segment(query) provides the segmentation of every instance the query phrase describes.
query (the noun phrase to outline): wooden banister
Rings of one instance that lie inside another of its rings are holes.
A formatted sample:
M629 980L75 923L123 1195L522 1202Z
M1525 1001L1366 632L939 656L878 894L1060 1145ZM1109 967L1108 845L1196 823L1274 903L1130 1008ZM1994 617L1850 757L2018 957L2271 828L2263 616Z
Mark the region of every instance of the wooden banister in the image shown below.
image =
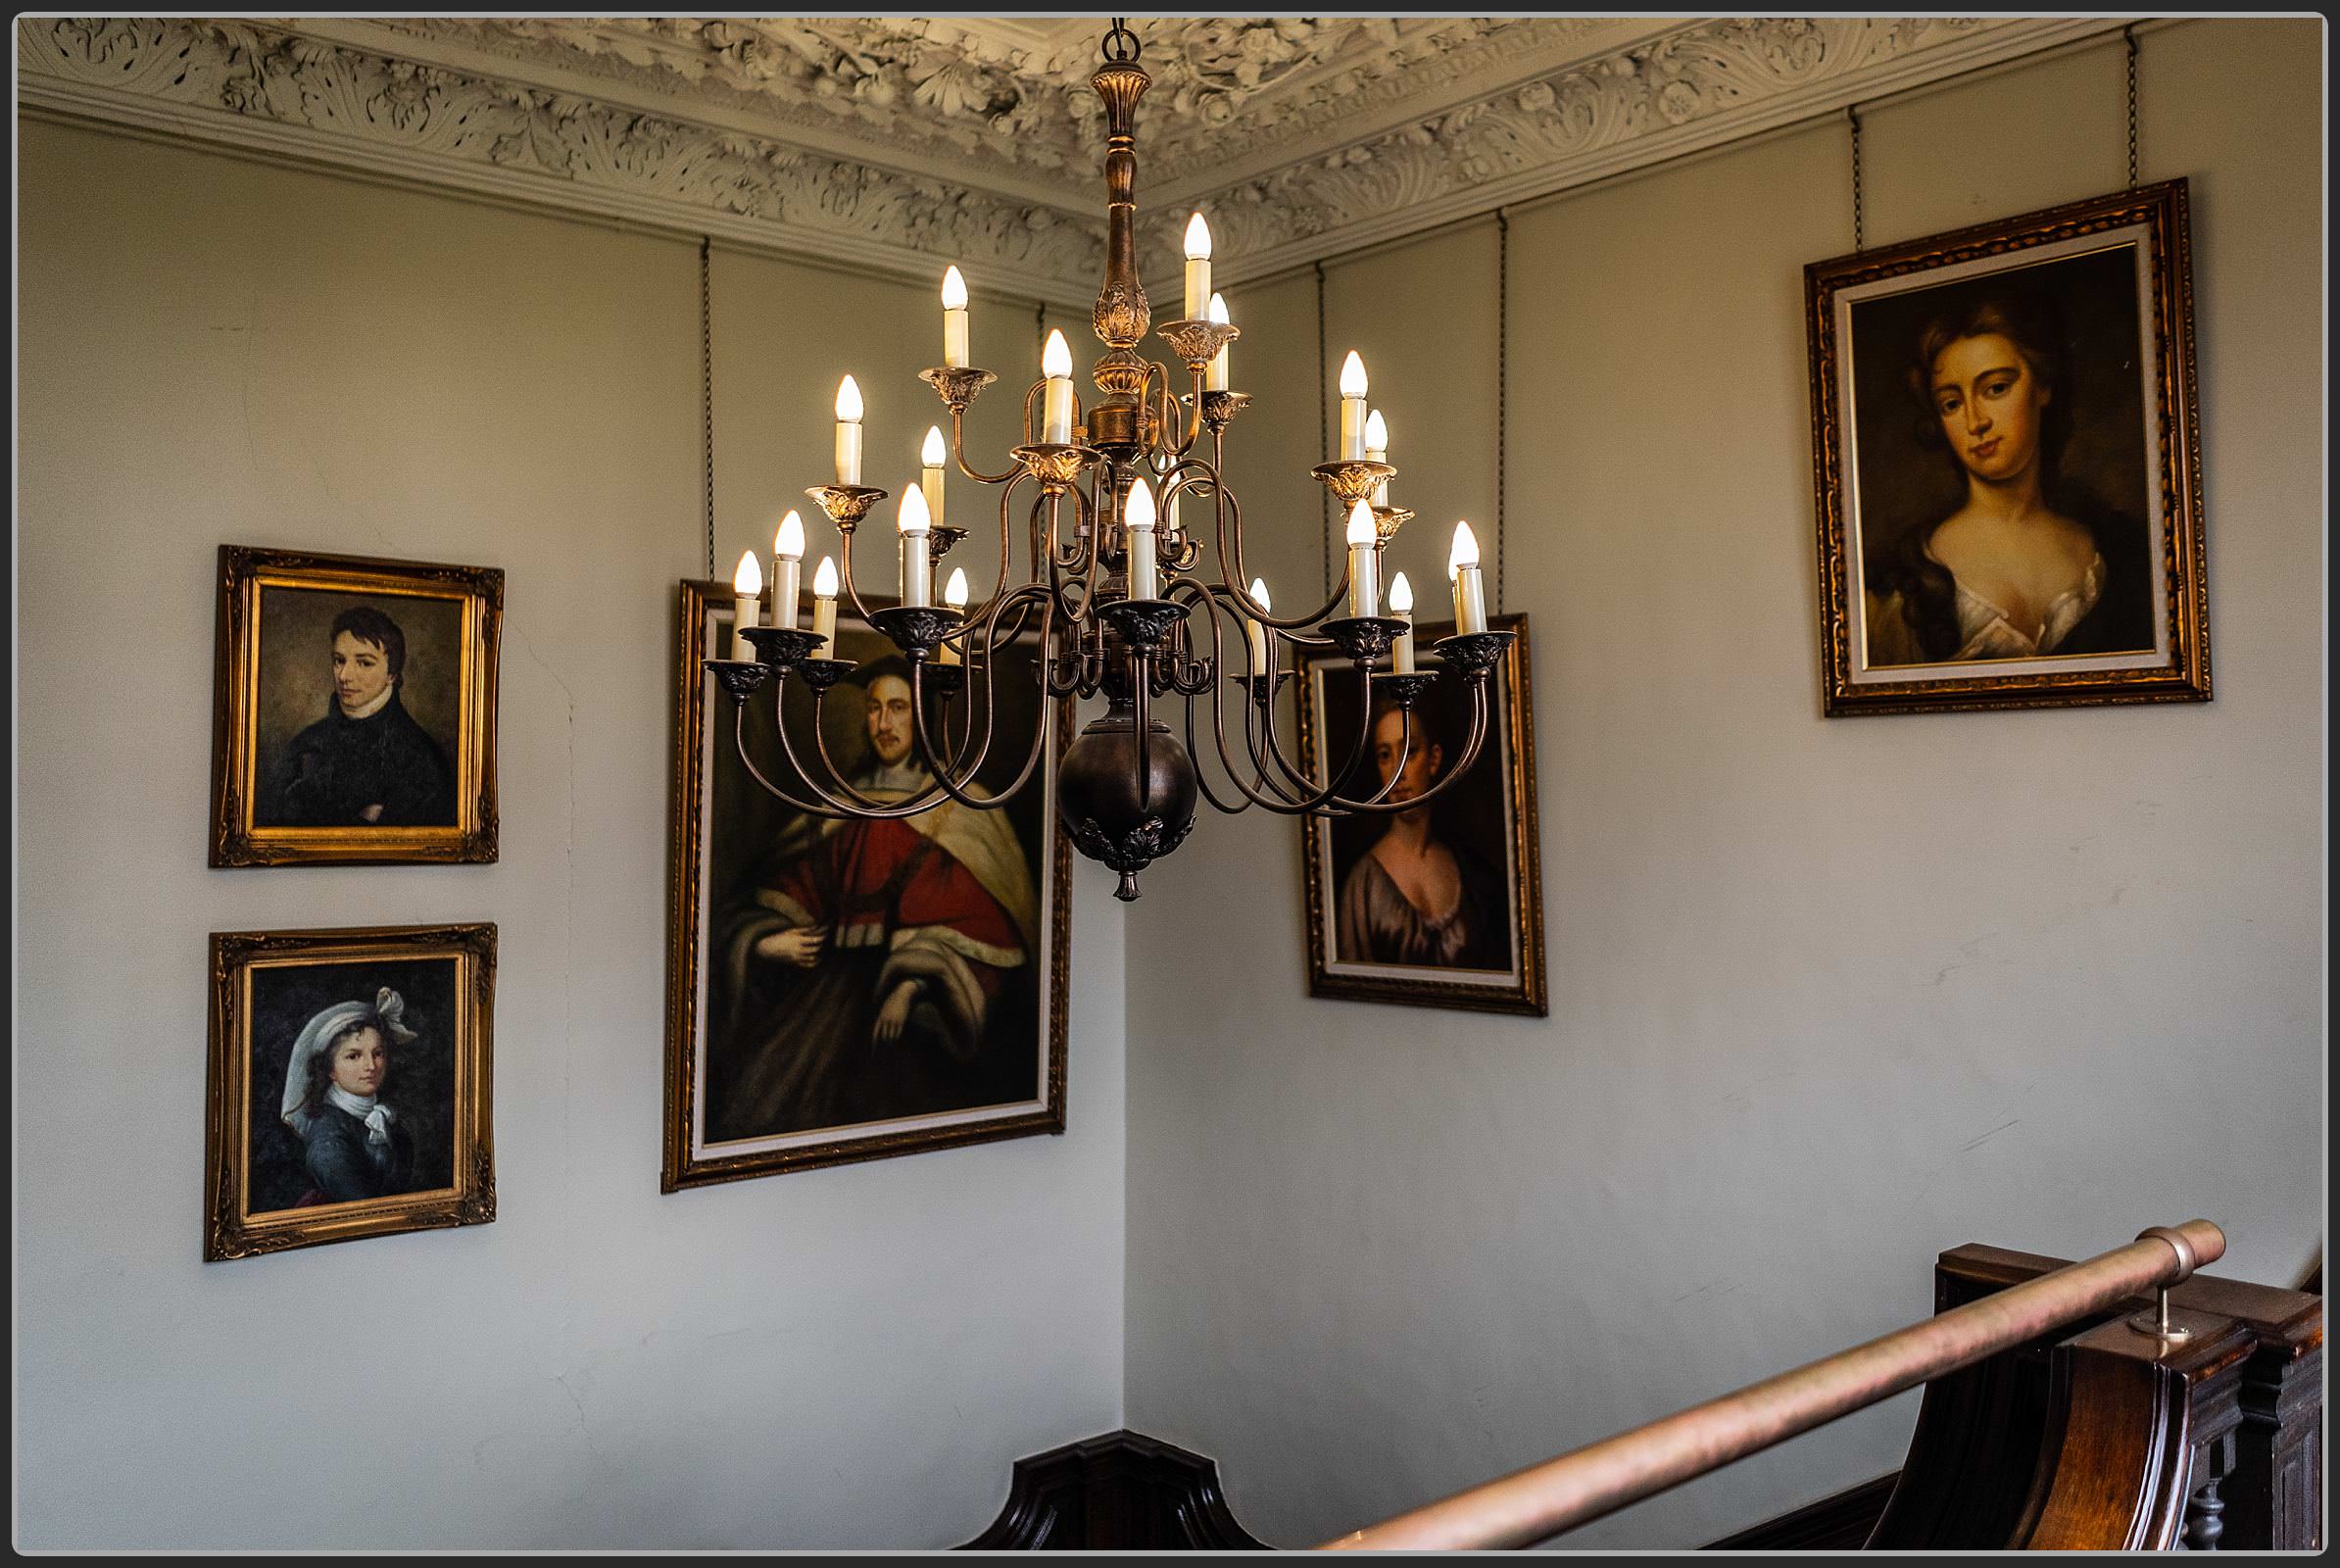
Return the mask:
M1863 1345L1324 1544L1325 1549L1485 1549L1528 1546L1924 1383L1979 1362L2136 1298L2167 1290L2224 1253L2224 1234L2207 1219L2152 1229L2125 1246L2006 1288Z

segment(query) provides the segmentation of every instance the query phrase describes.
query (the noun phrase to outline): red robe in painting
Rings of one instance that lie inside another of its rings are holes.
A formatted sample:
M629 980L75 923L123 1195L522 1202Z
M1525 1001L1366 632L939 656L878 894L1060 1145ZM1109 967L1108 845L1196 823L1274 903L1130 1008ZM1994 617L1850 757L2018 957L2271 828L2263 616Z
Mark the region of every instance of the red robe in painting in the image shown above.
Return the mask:
M1037 1097L1036 1039L989 1028L1004 994L1028 1000L1035 966L1034 893L1023 851L1002 815L947 804L908 819L799 824L786 834L755 889L727 912L717 936L707 1048L705 1138L710 1143L852 1125ZM755 945L777 932L807 926L828 928L828 943L811 968L758 956ZM902 1038L881 1047L872 1033L882 1004L906 980L919 990Z

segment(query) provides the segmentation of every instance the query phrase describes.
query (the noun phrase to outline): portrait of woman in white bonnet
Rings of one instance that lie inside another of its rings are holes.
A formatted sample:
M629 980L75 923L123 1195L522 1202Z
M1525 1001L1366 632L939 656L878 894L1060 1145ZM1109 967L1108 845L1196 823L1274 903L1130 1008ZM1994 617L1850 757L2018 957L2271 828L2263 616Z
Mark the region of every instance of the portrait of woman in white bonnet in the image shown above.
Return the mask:
M380 987L371 1002L354 1001L332 1004L311 1017L292 1047L283 1085L281 1119L303 1142L312 1188L296 1206L388 1197L414 1190L414 1140L386 1095L393 1079L396 1054L418 1038L407 1021L405 1001L397 991Z

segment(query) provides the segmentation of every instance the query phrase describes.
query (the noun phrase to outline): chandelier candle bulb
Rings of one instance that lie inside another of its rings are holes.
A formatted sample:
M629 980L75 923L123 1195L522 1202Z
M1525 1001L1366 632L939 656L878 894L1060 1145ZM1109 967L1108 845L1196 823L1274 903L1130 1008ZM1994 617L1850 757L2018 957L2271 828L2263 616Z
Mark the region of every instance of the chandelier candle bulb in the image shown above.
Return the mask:
M1452 580L1457 635L1484 634L1487 629L1482 571L1479 562L1479 546L1466 520L1457 523L1449 564L1449 575Z
M756 656L743 633L757 626L757 607L763 588L761 568L754 551L743 551L734 577L734 635L731 658L736 661L754 661Z
M1367 376L1358 354L1351 350L1344 361L1338 379L1341 398L1340 434L1341 440L1340 457L1341 461L1362 461L1365 457L1364 425L1366 416Z
M1388 601L1391 615L1403 621L1405 627L1396 637L1393 648L1393 671L1398 674L1416 673L1416 650L1413 623L1414 597L1406 574L1401 570L1393 576Z
M1259 620L1246 617L1246 623L1252 673L1263 676L1269 672L1270 630ZM1249 597L1256 602L1262 611L1272 612L1273 608L1268 589L1262 578L1255 577L1249 586Z
M948 459L948 449L938 426L930 426L924 441L921 454L922 470L920 484L932 525L942 525L946 519L945 468Z
M947 608L963 612L969 601L970 593L969 585L963 568L954 567L944 591L944 602ZM940 665L957 665L960 662L960 655L956 646L947 638L937 646L937 661Z
M826 659L835 659L834 647L839 580L837 569L832 559L824 554L815 570L812 587L813 599L811 633L822 642L816 656Z
M1221 347L1211 360L1206 370L1205 391L1224 391L1229 389L1231 344ZM1216 324L1230 324L1230 318L1223 295L1215 292L1209 296L1207 319Z
M863 401L853 377L848 373L841 383L835 405L836 419L835 452L836 483L840 486L860 486L861 479Z
M1046 444L1070 444L1073 400L1072 362L1069 348L1060 330L1051 328L1044 349L1043 369L1046 378L1042 442Z
M1346 530L1349 564L1348 612L1353 617L1371 617L1379 614L1378 560L1375 547L1377 535L1374 518L1369 505L1360 499L1349 515Z
M799 514L791 509L780 522L775 535L771 625L792 630L797 627L801 578L801 560L805 548L804 534Z
M922 607L930 604L932 591L929 541L931 522L923 490L911 487L902 494L898 524L901 547L901 600L903 607Z
M1379 409L1370 412L1366 419L1364 441L1366 461L1387 464L1389 441L1386 420ZM1375 508L1389 507L1389 482L1385 479L1376 484L1370 498Z
M1184 306L1184 319L1202 320L1211 293L1211 265L1212 239L1209 226L1198 210L1192 217L1185 232L1184 247L1186 259Z
M1146 481L1142 477L1134 481L1125 504L1123 519L1127 560L1127 597L1132 600L1150 600L1160 597L1155 545L1156 506Z
M942 285L942 301L944 308L944 365L951 368L963 368L969 365L968 305L968 290L958 270L954 265L948 268Z

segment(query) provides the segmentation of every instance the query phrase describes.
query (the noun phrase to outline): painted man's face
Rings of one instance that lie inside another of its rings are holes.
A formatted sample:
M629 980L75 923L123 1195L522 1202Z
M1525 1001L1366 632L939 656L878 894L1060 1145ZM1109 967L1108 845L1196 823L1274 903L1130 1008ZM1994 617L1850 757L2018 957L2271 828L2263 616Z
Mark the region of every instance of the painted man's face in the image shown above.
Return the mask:
M332 644L332 662L336 696L345 710L361 710L383 694L391 679L386 651L380 644L361 639L348 630L335 635Z
M909 685L898 676L885 675L872 682L868 690L866 716L868 739L880 761L886 766L899 766L908 756L912 746L911 719L911 695Z

